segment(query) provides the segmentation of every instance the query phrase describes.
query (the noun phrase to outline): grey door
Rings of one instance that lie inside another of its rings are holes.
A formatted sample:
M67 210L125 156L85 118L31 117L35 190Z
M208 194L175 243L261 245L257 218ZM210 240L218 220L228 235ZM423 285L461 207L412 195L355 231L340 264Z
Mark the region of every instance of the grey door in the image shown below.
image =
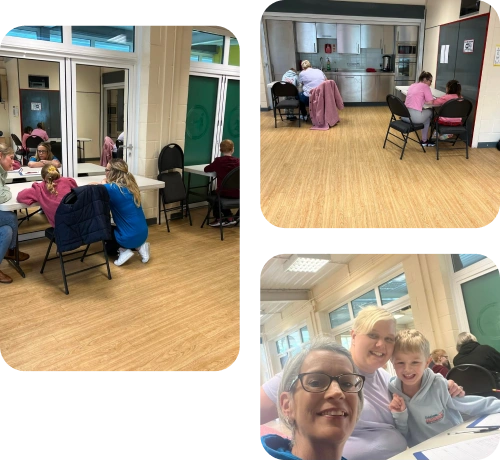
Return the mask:
M441 26L440 30L438 54L437 66L435 80L435 88L444 92L446 91L446 83L450 80L454 79L457 53L459 28L459 22L442 26ZM448 63L441 63L441 47L449 44Z
M469 144L472 139L472 134L474 127L475 113L479 90L483 58L488 20L488 16L481 16L473 19L467 20L460 22L460 27L458 37L458 45L454 78L460 82L462 89L462 95L466 98L472 101L473 109L469 118L468 128L469 136ZM472 53L464 53L464 42L467 40L474 40Z
M266 20L267 34L267 39L269 47L269 57L271 68L271 77L273 81L281 81L283 75L288 69L296 67L295 39L293 29L293 21Z

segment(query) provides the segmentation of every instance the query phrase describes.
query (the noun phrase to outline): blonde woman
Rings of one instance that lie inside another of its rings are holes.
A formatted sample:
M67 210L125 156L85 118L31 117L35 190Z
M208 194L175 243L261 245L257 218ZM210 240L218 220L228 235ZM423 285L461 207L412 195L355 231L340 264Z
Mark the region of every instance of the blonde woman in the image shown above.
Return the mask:
M14 260L16 256L15 251L18 229L18 223L16 213L9 211L0 211L0 264L4 258ZM12 170L12 166L14 159L14 152L12 148L0 142L0 203L4 203L10 200L12 196L10 189L6 184L7 171ZM0 283L12 283L12 278L0 270ZM30 258L28 254L19 251L19 261L24 261Z
M70 192L72 188L79 187L73 178L62 177L56 167L49 164L45 164L41 171L43 182L34 182L31 188L23 190L18 194L17 199L18 202L30 205L36 202L39 203L52 227L55 227L55 215L58 207L64 196Z
M302 86L302 90L299 94L299 99L301 116L301 120L307 121L307 111L306 109L309 105L309 97L311 91L322 83L327 80L325 74L319 69L312 68L310 63L307 59L301 62L302 71L299 75L299 82Z
M350 352L354 363L365 379L363 391L365 402L359 419L351 435L343 448L343 456L347 459L388 459L407 449L407 442L400 432L396 429L389 406L391 402L388 391L390 376L383 368L391 358L394 350L396 331L396 319L383 308L373 306L364 308L355 319L351 333L351 343ZM266 411L266 416L270 416L270 410L266 403L272 400L273 394L278 392L272 388L279 387L282 378L278 374L261 388L261 414ZM449 392L452 397L464 395L463 389L456 385L452 380L448 381Z
M108 191L110 199L110 206L115 226L113 226L113 240L107 243L107 250L109 255L118 254L118 259L114 262L116 266L121 266L133 256L133 250L139 251L143 263L148 262L150 255L150 244L146 242L148 235L148 229L144 213L141 204L141 198L139 188L133 175L129 172L127 163L121 159L113 159L106 165L106 178L104 184Z
M30 168L42 167L47 164L55 166L58 169L61 165L60 161L54 156L51 150L51 144L48 142L41 142L37 147L37 151L35 156L30 157L28 164Z

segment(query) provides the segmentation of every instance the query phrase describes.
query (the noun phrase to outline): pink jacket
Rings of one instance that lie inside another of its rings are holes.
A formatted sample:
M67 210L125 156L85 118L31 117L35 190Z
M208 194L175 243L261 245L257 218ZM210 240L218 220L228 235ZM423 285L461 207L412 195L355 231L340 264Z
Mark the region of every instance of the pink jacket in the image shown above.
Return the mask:
M442 105L446 102L453 99L457 99L459 95L453 94L445 94L444 96L437 98L433 101L433 105ZM438 122L439 124L443 124L454 123L459 124L463 121L462 120L461 118L439 117Z
M44 142L45 141L48 141L49 138L47 133L45 130L38 128L36 128L32 131L31 136L38 136L42 138Z
M344 108L344 104L338 88L334 80L327 80L321 84L310 92L309 107L310 114L313 125L312 130L328 130L329 126L333 126L339 122L339 115L338 110L342 110Z
M22 190L17 197L18 202L30 205L36 202L39 203L52 227L55 227L55 216L58 205L66 194L70 192L72 188L79 187L73 178L62 177L53 182L57 195L51 194L47 189L45 182L34 182L31 188Z
M104 142L100 161L100 165L106 167L108 163L111 159L112 157L112 153L115 146L114 142L113 141L110 137L106 136Z

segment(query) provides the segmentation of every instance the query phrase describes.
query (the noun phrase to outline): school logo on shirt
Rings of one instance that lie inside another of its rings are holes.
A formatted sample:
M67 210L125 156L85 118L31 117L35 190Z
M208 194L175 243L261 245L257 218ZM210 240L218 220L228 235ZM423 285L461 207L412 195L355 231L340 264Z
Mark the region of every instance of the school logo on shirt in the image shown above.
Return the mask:
M425 416L426 424L431 424L440 421L444 416L444 411L442 411L437 414L429 416Z

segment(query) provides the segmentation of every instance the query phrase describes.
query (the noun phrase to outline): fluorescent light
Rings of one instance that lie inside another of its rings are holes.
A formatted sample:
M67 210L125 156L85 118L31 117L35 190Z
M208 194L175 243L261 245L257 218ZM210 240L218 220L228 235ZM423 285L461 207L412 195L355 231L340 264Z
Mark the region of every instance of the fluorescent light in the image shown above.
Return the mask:
M392 316L396 319L400 319L398 318L404 317L404 314L395 314Z
M127 43L127 39L126 35L122 34L121 34L107 40L108 42L121 43Z
M330 255L292 255L284 264L284 270L292 272L310 272L314 273L318 271L325 265L330 261Z

